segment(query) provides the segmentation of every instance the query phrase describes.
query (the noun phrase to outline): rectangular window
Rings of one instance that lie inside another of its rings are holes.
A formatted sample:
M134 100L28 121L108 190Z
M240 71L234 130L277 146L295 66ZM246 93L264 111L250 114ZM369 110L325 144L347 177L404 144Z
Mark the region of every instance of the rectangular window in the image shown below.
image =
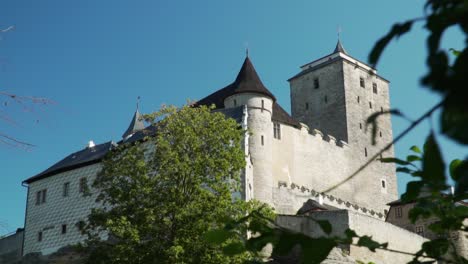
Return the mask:
M314 88L317 89L319 88L319 80L320 79L316 78L314 80Z
M261 144L263 147L264 143L264 137L262 134L261 139Z
M373 83L373 93L377 94L377 84L375 83Z
M65 224L63 224L61 229L61 233L64 234L66 234L67 230L67 225Z
M357 96L357 101L358 105L360 102L360 98L361 97Z
M263 113L264 105L264 100L261 100L261 110Z
M281 139L281 128L279 123L275 123L273 124L274 134L274 138L279 139Z
M382 180L381 182L382 188L386 188L386 184L385 180Z
M416 226L415 229L415 233L419 234L420 236L424 236L424 226Z
M369 108L372 109L372 102L369 102Z
M36 193L36 205L39 205L41 202L41 192L43 191L39 191L37 192Z
M396 218L401 218L402 216L402 208L400 207L396 207L395 210L395 214Z
M365 82L363 77L360 77L360 87L365 88Z
M66 182L65 184L64 182L63 189L63 197L67 197L69 196L69 192L70 182Z
M41 242L43 238L43 234L42 231L40 232L38 232L38 238L37 236L38 242Z
M86 191L87 187L87 179L85 178L81 178L80 180L79 187L79 191L80 193L84 193Z
M45 190L42 190L42 199L41 203L45 203L46 201L46 199L47 189L43 189Z

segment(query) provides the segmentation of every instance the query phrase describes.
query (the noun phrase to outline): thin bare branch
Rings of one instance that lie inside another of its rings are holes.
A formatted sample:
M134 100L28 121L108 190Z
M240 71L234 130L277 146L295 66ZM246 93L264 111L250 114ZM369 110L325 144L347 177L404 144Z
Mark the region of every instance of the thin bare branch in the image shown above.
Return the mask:
M323 191L322 193L326 193L332 191L353 178L357 175L367 167L384 152L388 150L393 145L399 141L407 134L423 121L425 119L431 116L433 112L440 108L445 102L445 98L440 102L438 103L416 120L411 123L407 128L396 137L395 137L393 141L388 144L382 149L377 153L371 157L368 161L358 168L356 171L346 178L333 186Z

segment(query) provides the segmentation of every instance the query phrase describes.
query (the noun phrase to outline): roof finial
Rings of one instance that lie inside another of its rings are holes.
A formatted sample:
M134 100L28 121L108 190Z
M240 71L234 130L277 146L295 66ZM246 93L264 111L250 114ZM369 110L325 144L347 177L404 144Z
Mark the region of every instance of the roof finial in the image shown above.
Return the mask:
M246 41L244 44L245 48L246 56L247 59L249 56L249 43Z
M140 96L137 97L136 110L139 111L140 98L141 100Z
M340 41L340 35L342 31L340 24L337 29L337 33L338 41Z

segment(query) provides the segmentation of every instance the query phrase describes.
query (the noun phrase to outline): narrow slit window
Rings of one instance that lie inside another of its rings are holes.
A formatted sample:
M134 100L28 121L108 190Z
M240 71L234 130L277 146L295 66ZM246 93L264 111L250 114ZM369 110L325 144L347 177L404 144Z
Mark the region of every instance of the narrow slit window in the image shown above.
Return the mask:
M237 102L235 98L233 101L234 106L237 106Z
M366 147L364 150L365 157L367 157L368 156L367 149Z
M64 234L68 233L67 232L67 225L65 224L63 224L61 229L61 233Z
M381 183L382 188L386 188L386 184L385 180L382 180Z
M382 133L383 132L379 131L379 136L382 137Z
M327 96L325 94L324 101L326 104L328 101Z
M264 100L261 100L261 110L263 113L264 107Z
M362 131L362 123L359 123L359 127Z
M281 128L279 123L274 123L273 126L274 138L277 139L281 139Z
M314 80L314 88L317 89L320 87L319 80L320 79L316 78Z
M261 145L264 146L264 137L262 134L261 139Z
M365 82L363 77L360 77L360 87L365 88Z
M80 193L84 193L86 191L87 187L87 179L85 178L81 178L80 180L79 187L79 191Z
M43 239L43 235L42 231L40 232L38 232L38 238L37 236L38 242L41 242Z
M357 102L359 105L360 101L360 96L357 96Z
M39 192L36 192L36 205L39 205L41 202L41 191L37 191Z
M400 207L396 207L395 210L395 214L396 218L401 218L402 216L402 208Z
M69 196L69 192L70 182L66 182L65 184L64 182L63 189L63 197L67 197Z
M373 93L377 94L377 84L375 83L373 83Z
M382 114L384 111L382 106L380 109Z
M308 110L309 108L309 104L307 103L305 103L305 109Z
M47 189L43 189L45 190L42 190L42 199L41 203L45 203L46 201Z
M369 102L369 108L372 109L372 102Z

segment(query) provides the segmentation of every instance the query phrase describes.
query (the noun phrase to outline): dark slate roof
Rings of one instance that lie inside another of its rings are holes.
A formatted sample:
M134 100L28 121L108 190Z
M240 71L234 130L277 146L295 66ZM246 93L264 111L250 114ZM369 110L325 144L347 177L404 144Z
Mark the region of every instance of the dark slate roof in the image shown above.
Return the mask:
M312 211L317 209L322 210L338 210L335 207L323 204L321 204L314 200L310 199L308 199L299 210L298 209L297 215L303 215L308 213Z
M135 112L131 122L129 126L125 132L122 136L122 138L126 138L130 135L145 128L144 122L141 117L141 115L137 109Z
M236 106L238 107L230 108L215 109L213 112L218 112L223 113L226 117L231 118L233 118L237 123L241 123L243 118L244 113L243 112L243 106Z
M196 102L196 105L210 105L214 104L217 109L224 108L224 99L234 94L244 92L251 92L263 94L269 96L274 100L273 105L273 109L272 120L296 127L300 127L300 123L291 117L277 102L273 94L263 85L254 68L249 58L247 57L244 62L235 82L219 90Z
M341 52L342 53L347 54L347 53L343 46L342 45L341 41L339 39L336 45L335 49L333 53Z
M63 172L94 164L100 162L105 155L111 150L115 143L111 141L109 142L97 145L91 148L87 148L71 154L44 171L24 181L24 183L29 183ZM129 136L118 142L119 145L130 143L142 140L147 136L155 135L156 131L156 126L152 125L139 130ZM227 117L235 119L238 123L242 123L243 113L243 106L227 109L218 109L213 111L222 113Z
M114 143L111 141L105 143L97 145L93 147L88 147L84 149L77 152L71 154L44 171L24 181L23 183L30 183L47 177L56 174L78 168L90 165L99 162L109 151L113 147Z

